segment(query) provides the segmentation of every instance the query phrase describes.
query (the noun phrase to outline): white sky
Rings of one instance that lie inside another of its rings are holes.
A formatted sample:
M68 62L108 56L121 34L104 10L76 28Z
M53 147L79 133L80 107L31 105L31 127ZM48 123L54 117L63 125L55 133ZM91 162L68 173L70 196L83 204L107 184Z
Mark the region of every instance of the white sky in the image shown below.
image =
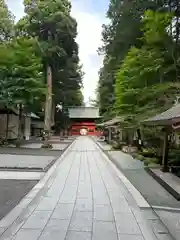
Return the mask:
M95 98L95 89L97 85L98 77L98 72L102 64L102 60L103 60L102 56L98 56L97 51L98 47L101 46L101 35L102 27L101 29L102 24L106 22L105 16L105 12L107 3L107 0L86 0L87 4L85 4L85 0L72 0L72 16L77 20L78 26L78 34L77 41L79 45L79 54L80 60L83 65L83 70L85 74L83 81L84 89L83 88L84 100L86 102L88 102L89 98ZM23 0L6 0L10 9L15 15L17 20L23 16L23 3L22 5Z

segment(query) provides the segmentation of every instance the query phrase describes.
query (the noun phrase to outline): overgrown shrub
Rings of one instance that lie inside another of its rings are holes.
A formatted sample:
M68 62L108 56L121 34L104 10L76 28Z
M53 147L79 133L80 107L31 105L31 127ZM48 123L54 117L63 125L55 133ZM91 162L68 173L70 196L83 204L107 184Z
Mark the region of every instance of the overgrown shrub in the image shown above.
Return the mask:
M152 157L156 156L156 150L154 148L150 148L146 149L144 148L141 154L145 157Z
M124 143L115 141L112 142L112 146L114 149L118 149L121 150L124 145Z

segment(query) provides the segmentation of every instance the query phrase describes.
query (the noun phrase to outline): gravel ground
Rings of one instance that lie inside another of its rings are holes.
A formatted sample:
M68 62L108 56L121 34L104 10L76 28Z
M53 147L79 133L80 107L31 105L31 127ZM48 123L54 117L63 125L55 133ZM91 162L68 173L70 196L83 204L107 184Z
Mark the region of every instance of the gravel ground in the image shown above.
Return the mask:
M62 152L61 150L57 151L59 150L55 150L41 149L43 148L39 149L25 148L14 148L8 147L10 148L0 148L0 154L6 154L19 155L23 155L40 156L60 156Z
M54 157L50 156L39 156L21 155L15 155L5 154L1 154L0 157L0 168L16 168L16 169L20 168L39 169L43 169L54 160Z
M130 155L122 153L121 151L109 151L108 153L115 164L122 170L125 175L135 187L144 197L150 205L155 206L167 207L176 208L180 208L180 202L178 201L169 193L155 180L144 170L144 167L141 161L133 159Z
M1 219L13 209L20 201L35 185L38 181L17 180L0 180L0 219Z
M61 150L61 151L65 149L68 145L69 144L61 143L52 143L53 147L51 151L56 150ZM28 143L30 144L23 145L22 148L26 148L37 149L41 149L42 143Z
M0 148L0 170L9 169L28 169L26 170L32 169L36 170L37 169L43 171L48 169L54 162L58 157L60 157L63 151L68 145L69 144L54 144L54 148L53 150L49 149L44 149L36 147L40 145L39 143L31 143L33 144L28 144L28 146L19 148L9 147Z

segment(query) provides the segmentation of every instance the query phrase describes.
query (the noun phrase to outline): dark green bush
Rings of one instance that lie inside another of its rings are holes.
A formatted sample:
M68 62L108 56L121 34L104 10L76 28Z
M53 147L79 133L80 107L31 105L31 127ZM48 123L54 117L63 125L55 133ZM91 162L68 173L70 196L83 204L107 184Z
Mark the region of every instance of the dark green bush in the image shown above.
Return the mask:
M120 149L121 151L123 144L122 146L121 142L113 141L112 143L112 147L115 149Z
M170 149L168 157L169 161L169 165L172 166L180 166L180 149Z
M145 157L152 157L156 156L156 150L153 148L146 148L148 149L143 149L142 153L141 154Z

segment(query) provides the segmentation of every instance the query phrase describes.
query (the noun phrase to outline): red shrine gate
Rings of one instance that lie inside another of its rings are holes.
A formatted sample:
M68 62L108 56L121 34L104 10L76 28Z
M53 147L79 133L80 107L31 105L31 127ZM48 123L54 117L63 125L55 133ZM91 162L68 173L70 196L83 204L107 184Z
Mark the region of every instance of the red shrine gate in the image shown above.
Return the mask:
M69 134L72 135L81 135L100 136L101 134L101 132L96 129L96 125L95 120L99 118L99 110L98 108L90 107L76 107L72 108L69 108L69 117L72 123L70 129Z
M99 136L101 134L96 128L96 124L93 122L81 122L77 123L77 122L71 125L70 135L86 135Z

